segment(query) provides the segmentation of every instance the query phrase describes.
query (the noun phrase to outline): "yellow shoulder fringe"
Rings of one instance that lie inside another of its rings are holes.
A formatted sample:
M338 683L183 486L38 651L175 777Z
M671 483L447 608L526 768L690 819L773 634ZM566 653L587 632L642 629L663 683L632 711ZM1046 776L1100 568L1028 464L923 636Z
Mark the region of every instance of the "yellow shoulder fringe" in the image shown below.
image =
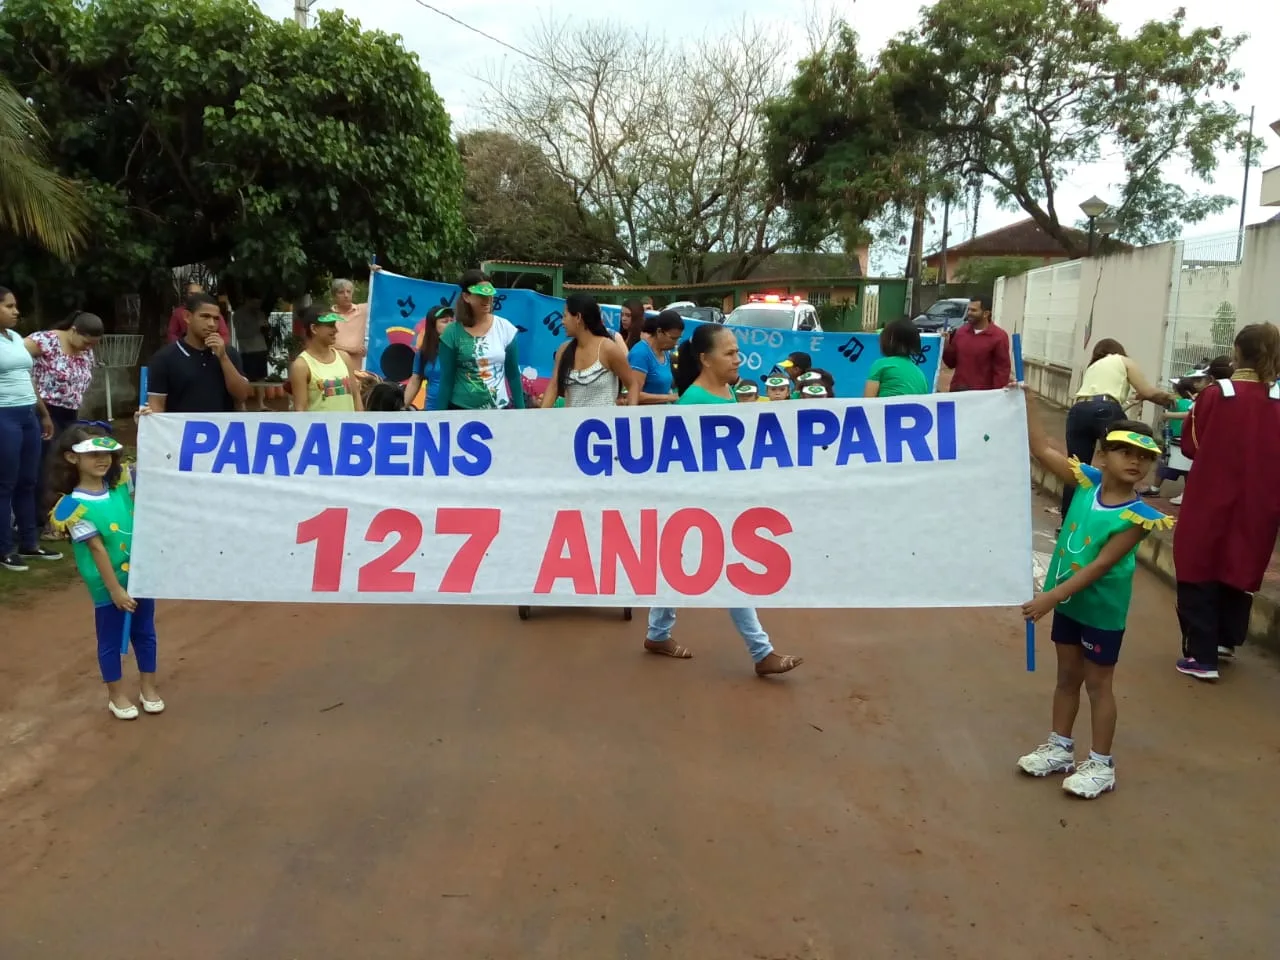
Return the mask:
M1071 469L1077 486L1084 489L1092 488L1095 484L1082 469L1080 459L1071 456L1069 463Z
M1168 530L1174 528L1175 522L1174 517L1161 515L1153 518L1143 517L1131 509L1126 509L1119 515L1123 519L1143 527L1146 531L1151 532L1157 530Z
M50 524L53 529L61 533L67 533L73 525L83 518L87 512L87 506L82 503L78 503L75 509L64 519L58 519L65 501L69 498L65 495L59 498L50 514Z

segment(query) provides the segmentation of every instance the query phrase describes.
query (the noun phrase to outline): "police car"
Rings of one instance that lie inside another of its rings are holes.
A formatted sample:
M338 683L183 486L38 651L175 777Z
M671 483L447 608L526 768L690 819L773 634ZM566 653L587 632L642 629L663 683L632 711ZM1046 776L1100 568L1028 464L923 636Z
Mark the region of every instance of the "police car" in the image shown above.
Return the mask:
M751 294L747 303L740 305L726 317L726 324L801 332L822 332L816 309L813 305L797 296L787 298L777 294Z

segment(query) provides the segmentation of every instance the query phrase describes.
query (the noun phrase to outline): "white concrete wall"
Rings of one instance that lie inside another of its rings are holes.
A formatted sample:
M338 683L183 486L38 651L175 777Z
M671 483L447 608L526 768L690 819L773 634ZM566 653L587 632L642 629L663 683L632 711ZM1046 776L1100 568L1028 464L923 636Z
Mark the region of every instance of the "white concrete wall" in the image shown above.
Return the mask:
M1077 388L1096 342L1107 337L1118 340L1148 378L1154 380L1161 376L1166 312L1175 252L1175 244L1167 243L1082 261L1072 385Z
M1240 324L1263 322L1280 323L1280 222L1268 222L1247 228L1244 249L1243 265L1239 285L1238 317Z

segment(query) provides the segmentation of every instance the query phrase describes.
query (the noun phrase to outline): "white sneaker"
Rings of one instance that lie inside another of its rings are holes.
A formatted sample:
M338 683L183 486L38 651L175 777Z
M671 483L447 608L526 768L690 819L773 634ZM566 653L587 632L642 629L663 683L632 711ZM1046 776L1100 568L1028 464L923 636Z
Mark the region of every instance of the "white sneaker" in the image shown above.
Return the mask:
M1182 506L1182 494L1180 494L1170 499L1170 504L1176 506Z
M1115 767L1090 757L1083 761L1075 773L1064 780L1062 785L1065 792L1087 799L1093 799L1106 792L1113 790L1116 784Z
M1057 773L1071 773L1075 767L1073 753L1055 743L1047 742L1038 747L1032 752L1020 758L1017 764L1021 771L1031 776L1042 777Z
M1236 655L1234 647L1219 645L1217 649L1219 660L1234 660Z

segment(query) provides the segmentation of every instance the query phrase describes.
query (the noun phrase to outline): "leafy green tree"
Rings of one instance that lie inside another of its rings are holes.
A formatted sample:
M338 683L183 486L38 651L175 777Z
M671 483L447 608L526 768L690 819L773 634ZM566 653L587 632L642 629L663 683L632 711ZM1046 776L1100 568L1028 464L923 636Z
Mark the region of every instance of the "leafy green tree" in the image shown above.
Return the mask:
M1103 12L1106 0L941 0L923 10L920 25L888 43L874 67L845 65L833 54L803 67L834 89L810 109L794 91L785 106L791 117L791 161L811 178L801 197L835 205L831 214L864 218L918 180L919 168L902 157L929 146L966 180L977 176L993 186L998 201L1023 209L1073 256L1085 253L1078 239L1064 229L1079 213L1058 208L1058 189L1076 168L1113 155L1122 158L1125 174L1112 215L1120 221L1119 238L1136 244L1161 239L1229 205L1231 198L1187 191L1165 177L1179 165L1204 182L1210 180L1220 158L1244 145L1240 112L1217 98L1237 86L1240 74L1230 63L1244 38L1224 36L1220 28L1188 29L1183 9L1164 21L1151 21L1127 36ZM871 131L853 126L831 108L838 101L876 104ZM807 162L806 144L824 159L844 159L844 165ZM856 170L864 163L883 183Z
M566 275L578 280L594 264L625 265L626 252L611 224L577 204L571 186L558 175L539 148L501 131L483 130L461 135L457 141L465 175L463 214L474 239L474 260L493 259L560 262L566 265Z
M33 109L4 77L0 75L0 227L15 235L31 239L56 256L67 260L83 239L86 207L76 185L49 167L47 157L47 133Z
M1231 353L1237 331L1237 315L1234 305L1228 301L1222 301L1215 312L1211 325L1211 336L1215 349L1223 353Z
M300 293L323 274L356 275L372 253L389 267L426 275L457 259L466 239L461 217L462 172L444 108L416 59L393 35L365 31L339 13L322 12L313 30L271 20L250 0L6 0L0 8L0 62L12 65L12 80L49 129L59 172L84 184L91 215L88 242L72 272L27 247L0 251L0 273L99 303L121 292L172 289L172 267L201 262L234 285Z

